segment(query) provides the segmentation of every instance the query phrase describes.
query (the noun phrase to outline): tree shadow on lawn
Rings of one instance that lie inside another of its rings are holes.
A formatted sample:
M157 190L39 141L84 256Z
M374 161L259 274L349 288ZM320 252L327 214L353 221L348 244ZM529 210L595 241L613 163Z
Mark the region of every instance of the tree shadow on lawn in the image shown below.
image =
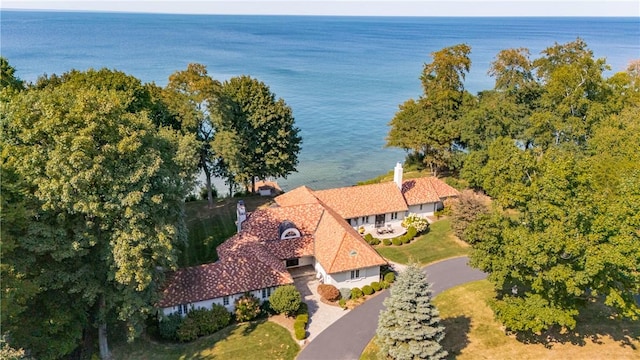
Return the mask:
M570 344L578 346L584 346L589 342L601 345L612 340L617 343L622 347L628 347L637 351L637 344L640 340L640 322L618 317L614 310L609 308L603 304L602 299L594 302L589 303L581 310L581 314L578 316L576 328L572 330L562 329L555 327L540 334L524 333L516 333L516 339L521 342L527 344L541 344L550 349L556 344Z
M469 334L471 326L471 318L462 315L459 316L443 319L439 323L444 326L446 335L442 343L444 349L448 351L448 359L454 359L460 355L461 351L470 343L468 334Z

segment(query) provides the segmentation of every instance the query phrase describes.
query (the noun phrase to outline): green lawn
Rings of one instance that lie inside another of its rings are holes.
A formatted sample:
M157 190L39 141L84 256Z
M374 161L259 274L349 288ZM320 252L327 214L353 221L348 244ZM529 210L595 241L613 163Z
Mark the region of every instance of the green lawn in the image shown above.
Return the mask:
M437 221L430 225L430 231L414 240L410 244L399 246L386 246L381 244L375 247L382 256L394 262L405 264L412 262L416 262L421 265L425 265L440 260L457 256L468 255L470 251L470 247L453 236L451 230L450 223L450 219L445 218Z
M216 247L235 234L237 229L235 224L236 218L236 205L239 198L226 198L222 199L216 199L213 208L209 209L206 201L196 201L185 203L185 216L188 233L188 243L184 246L180 248L181 252L179 260L179 266L183 267L196 265L213 262L218 259L216 251ZM272 199L258 196L243 197L248 212L252 211L270 201Z
M249 360L260 359L294 359L300 350L299 346L293 339L289 330L272 322L263 320L254 322L230 326L213 335L199 339L193 342L184 344L156 343L141 338L133 343L116 345L113 349L113 358L127 360L166 360L219 359Z
M515 335L507 335L502 326L494 319L494 315L488 304L494 293L491 285L486 279L462 285L445 291L434 298L434 303L440 312L441 322L446 328L446 336L442 343L443 347L448 351L450 359L618 359L638 359L640 346L640 322L636 321L615 319L610 311L600 303L588 304L582 315L578 317L578 324L575 330L563 332L554 332L538 336L518 339ZM361 360L378 360L377 347L373 340L362 353Z

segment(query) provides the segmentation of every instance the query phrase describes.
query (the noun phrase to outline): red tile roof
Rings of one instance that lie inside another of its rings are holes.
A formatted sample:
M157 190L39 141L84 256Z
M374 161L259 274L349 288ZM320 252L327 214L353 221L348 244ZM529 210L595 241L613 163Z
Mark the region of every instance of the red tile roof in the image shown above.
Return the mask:
M313 255L329 274L386 264L386 262L344 219L384 213L406 211L409 205L438 201L449 196L458 196L458 192L437 178L423 178L403 181L402 193L394 182L316 191L303 186L274 198L279 207L260 209L250 214L242 226L242 231L227 240L217 248L219 262L181 269L168 276L159 306L167 307L221 297L249 291L292 283L293 281L284 264L285 259ZM298 238L280 240L278 230L280 223L291 220L302 236Z
M343 218L348 219L363 216L389 213L407 211L408 207L400 190L394 182L387 182L385 183L373 184L316 191L314 195Z
M426 177L422 178L417 178L403 181L402 192L408 205L413 205L437 202L448 197L459 196L459 192L454 188L450 186L443 181L435 177Z

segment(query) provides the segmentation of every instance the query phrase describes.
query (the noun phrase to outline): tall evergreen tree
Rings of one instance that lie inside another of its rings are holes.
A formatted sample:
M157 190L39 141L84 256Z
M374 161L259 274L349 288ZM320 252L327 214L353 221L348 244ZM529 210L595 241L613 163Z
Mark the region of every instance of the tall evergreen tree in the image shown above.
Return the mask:
M431 302L431 286L427 281L425 273L415 265L411 265L399 275L388 298L384 300L385 309L381 311L378 324L376 341L380 347L381 354L385 357L400 360L433 359L442 359L446 357L447 353L440 344L445 335L445 329L441 325L438 311Z

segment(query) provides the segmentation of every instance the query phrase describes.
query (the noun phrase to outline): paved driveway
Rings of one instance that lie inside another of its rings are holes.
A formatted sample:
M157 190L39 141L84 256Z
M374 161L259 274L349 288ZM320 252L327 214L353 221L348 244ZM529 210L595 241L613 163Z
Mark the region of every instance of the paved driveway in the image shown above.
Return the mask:
M376 331L379 312L383 307L382 302L390 292L386 292L371 299L347 313L321 333L301 351L297 358L299 360L347 360L358 359L366 346L374 336ZM424 268L432 287L433 296L449 288L468 282L486 278L486 274L467 265L468 257L460 257L443 261Z

